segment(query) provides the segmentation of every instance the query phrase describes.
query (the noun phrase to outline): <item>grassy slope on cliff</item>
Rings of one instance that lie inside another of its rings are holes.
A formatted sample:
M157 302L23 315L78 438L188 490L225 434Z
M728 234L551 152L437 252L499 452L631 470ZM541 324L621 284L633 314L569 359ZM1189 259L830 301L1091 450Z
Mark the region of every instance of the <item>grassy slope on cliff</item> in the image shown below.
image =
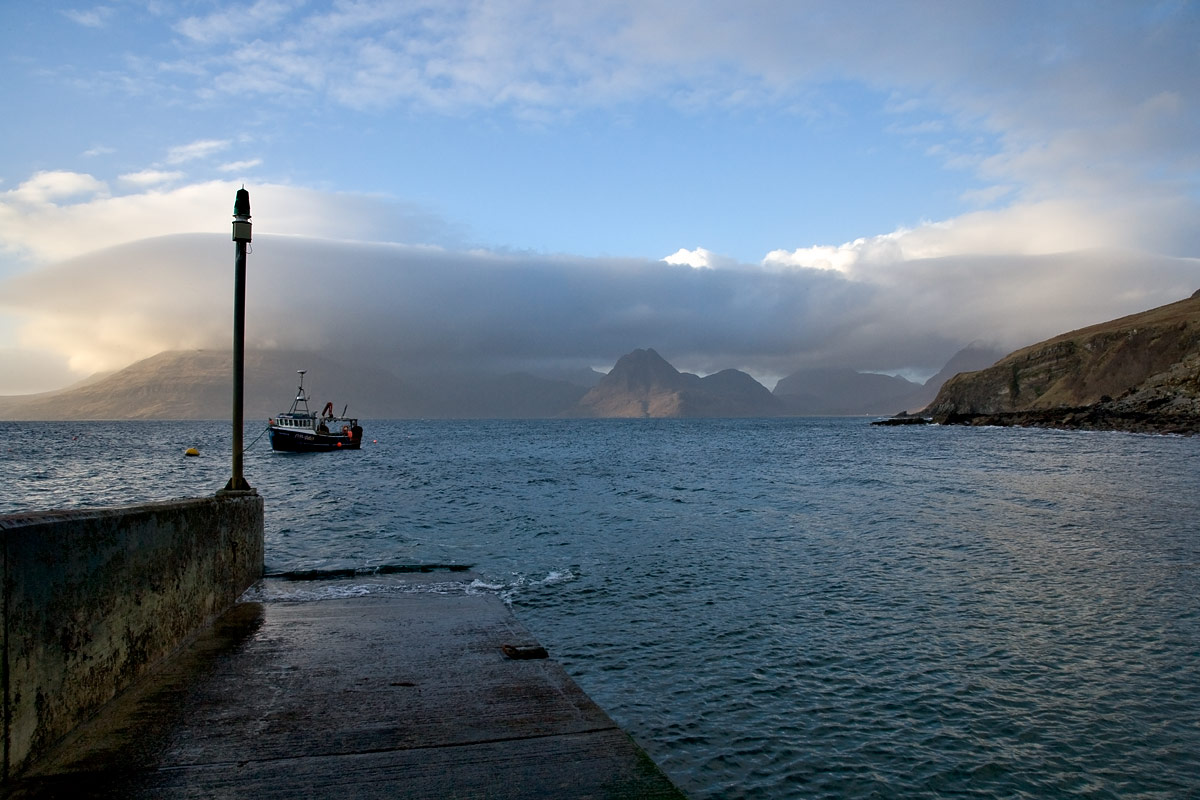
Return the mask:
M1071 427L1194 430L1200 412L1200 291L1189 299L1068 333L1016 351L985 370L957 375L946 383L926 412L944 421L1004 422L1006 414L1011 424L1041 424Z

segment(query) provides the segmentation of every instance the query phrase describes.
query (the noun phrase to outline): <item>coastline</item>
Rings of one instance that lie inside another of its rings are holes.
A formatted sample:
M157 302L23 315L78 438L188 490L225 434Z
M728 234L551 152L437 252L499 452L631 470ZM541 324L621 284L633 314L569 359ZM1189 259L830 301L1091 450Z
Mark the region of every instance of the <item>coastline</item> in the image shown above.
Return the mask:
M1200 417L1192 414L1167 414L1143 411L1111 409L1098 406L1084 406L1039 410L981 413L951 413L933 416L933 422L944 425L1016 427L1030 427L1066 430L1106 431L1166 435L1181 435L1188 436L1200 434Z

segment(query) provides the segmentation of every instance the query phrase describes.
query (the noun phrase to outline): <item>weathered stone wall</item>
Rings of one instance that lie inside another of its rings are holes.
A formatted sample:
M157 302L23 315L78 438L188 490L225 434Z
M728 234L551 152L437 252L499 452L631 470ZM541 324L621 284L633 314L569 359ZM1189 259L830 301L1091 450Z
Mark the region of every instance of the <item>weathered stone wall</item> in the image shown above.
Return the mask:
M239 494L114 508L0 516L2 564L4 777L12 776L225 609L263 573L263 500L255 494Z

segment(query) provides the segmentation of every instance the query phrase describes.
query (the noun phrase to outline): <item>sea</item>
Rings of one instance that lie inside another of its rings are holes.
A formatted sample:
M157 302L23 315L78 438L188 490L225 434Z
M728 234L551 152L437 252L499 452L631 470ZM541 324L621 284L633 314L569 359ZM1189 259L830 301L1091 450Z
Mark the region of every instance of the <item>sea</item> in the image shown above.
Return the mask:
M267 572L355 570L339 591L390 591L376 576L390 567L425 563L472 565L470 582L451 572L436 591L494 591L575 679L691 798L1200 798L1200 438L1048 430L928 426L880 427L858 418L712 420L366 421L363 450L307 455L273 453L258 421L246 425L245 479L265 498ZM231 474L228 422L0 422L0 513L112 505L212 494Z

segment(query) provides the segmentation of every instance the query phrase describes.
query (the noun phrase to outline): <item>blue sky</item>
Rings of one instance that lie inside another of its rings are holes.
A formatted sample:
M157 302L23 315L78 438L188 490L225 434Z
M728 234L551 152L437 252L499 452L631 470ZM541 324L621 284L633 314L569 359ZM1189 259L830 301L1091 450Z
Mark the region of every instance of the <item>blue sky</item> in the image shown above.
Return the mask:
M476 367L481 342L496 365L607 364L634 347L655 347L677 366L701 372L734 366L768 381L803 365L834 364L915 375L932 373L958 348L976 339L1014 347L1064 330L1177 299L1200 287L1200 7L1188 2L575 2L301 2L301 0L6 4L0 15L0 101L8 110L0 147L0 394L46 390L172 347L225 346L227 303L229 212L237 185L251 189L256 235L249 306L251 343L327 345L332 339ZM306 296L264 297L282 275L324 279L332 261L360 296L403 299L407 316L361 314ZM432 329L459 344L418 352L407 344ZM204 324L185 324L175 306L185 297ZM498 263L514 295L493 287Z

